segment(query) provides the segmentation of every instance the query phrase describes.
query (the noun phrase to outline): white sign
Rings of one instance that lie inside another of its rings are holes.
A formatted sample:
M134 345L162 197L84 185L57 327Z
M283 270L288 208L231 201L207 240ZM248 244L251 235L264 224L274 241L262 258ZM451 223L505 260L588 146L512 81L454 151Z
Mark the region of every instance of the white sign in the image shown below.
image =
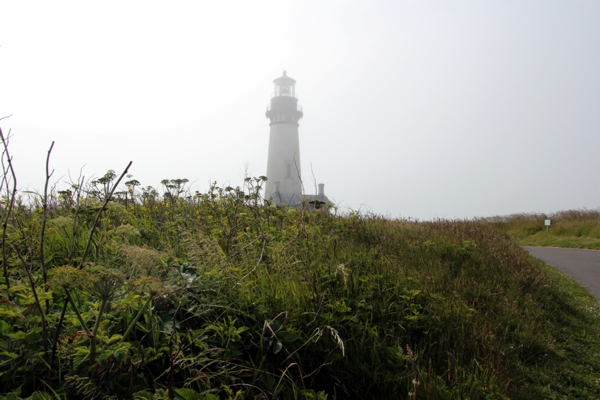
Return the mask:
M546 219L544 222L545 226L550 226L551 224L551 223L550 219Z

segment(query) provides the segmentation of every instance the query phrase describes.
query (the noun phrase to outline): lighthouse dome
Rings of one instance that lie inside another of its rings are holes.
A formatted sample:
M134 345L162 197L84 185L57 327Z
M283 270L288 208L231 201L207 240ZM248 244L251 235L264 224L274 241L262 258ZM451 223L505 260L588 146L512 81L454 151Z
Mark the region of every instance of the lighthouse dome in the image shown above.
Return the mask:
M296 97L295 90L295 85L296 81L292 78L288 77L286 71L283 71L283 75L281 77L277 78L273 81L274 85L274 97L282 97L280 96L289 97Z
M296 81L288 76L287 77L287 73L284 69L282 76L273 80L273 83L281 85L283 84L288 85L295 85Z

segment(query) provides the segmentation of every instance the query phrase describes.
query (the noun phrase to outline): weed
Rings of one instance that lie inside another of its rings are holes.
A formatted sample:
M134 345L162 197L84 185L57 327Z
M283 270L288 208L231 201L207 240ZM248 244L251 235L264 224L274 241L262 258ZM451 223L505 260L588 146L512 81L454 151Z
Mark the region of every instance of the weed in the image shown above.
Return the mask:
M128 177L125 190L117 191L117 175L113 170L88 185L80 184L56 197L48 192L45 211L41 212L39 195L28 201L12 190L13 175L6 170L0 212L4 225L0 309L0 393L11 398L127 398L272 399L469 398L598 398L600 376L600 321L597 303L569 280L534 259L492 225L506 222L440 220L420 223L355 213L343 217L326 211L269 206L259 198L264 178L247 178L244 188L211 186L207 193L188 194L185 179L163 180L164 195ZM584 221L576 214L566 213L565 219ZM593 235L594 229L581 228L582 235ZM43 214L48 222L42 230Z

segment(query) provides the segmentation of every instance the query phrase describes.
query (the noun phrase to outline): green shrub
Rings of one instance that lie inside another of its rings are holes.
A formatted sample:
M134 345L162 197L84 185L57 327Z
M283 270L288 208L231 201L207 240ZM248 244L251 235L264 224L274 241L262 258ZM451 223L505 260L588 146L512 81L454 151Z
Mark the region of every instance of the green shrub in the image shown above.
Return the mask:
M165 197L150 187L136 192L137 185L128 185L127 196L102 204L114 176L78 204L65 194L49 212L48 225L42 233L38 205L21 203L8 218L5 198L0 215L9 222L4 241L5 273L0 304L0 384L6 397L47 396L75 398L281 398L314 399L337 398L484 398L493 399L573 396L595 398L600 363L589 349L599 349L598 307L563 290L565 282L484 221L437 221L420 223L355 213L343 217L328 212L264 205L259 197L263 178L246 180L247 189L212 186L207 193L188 196L174 180L165 180L169 194ZM530 230L545 234L532 219L523 218ZM41 236L45 237L44 252L45 282L40 258ZM571 338L585 326L585 336Z

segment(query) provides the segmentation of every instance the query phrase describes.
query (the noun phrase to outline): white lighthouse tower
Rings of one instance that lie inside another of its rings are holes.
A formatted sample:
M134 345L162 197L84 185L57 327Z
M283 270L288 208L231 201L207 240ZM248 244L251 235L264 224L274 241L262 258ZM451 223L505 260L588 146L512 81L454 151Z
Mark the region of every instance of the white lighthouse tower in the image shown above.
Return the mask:
M276 204L298 205L303 193L301 175L299 137L298 129L299 125L298 120L303 117L303 112L298 106L298 100L295 94L295 80L287 76L286 71L283 71L283 75L273 81L274 85L274 93L266 112L266 116L270 121L270 133L267 169L267 180L265 190L265 198L272 201Z
M324 193L324 184L318 184L318 192L313 195L305 195L301 177L299 135L298 130L299 125L298 121L303 117L303 112L299 107L295 92L295 80L287 76L286 71L283 71L283 75L273 81L274 85L274 93L266 112L266 116L270 121L270 133L267 169L267 180L265 190L265 198L276 205L285 204L296 207L303 204L312 209L329 209L329 200Z

